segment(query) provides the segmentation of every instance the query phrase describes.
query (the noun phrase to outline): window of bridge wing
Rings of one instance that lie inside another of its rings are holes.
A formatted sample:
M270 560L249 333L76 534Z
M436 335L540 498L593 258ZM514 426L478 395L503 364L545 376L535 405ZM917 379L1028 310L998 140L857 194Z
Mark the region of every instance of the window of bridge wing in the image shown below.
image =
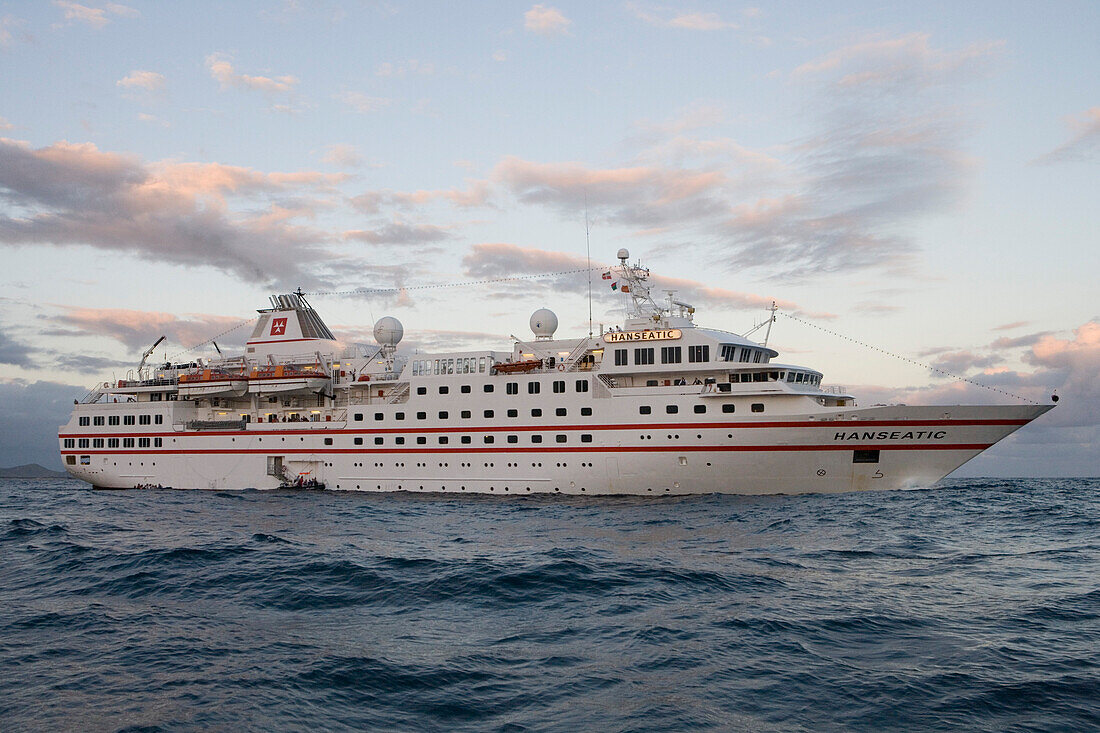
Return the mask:
M642 348L635 348L634 352L635 364L638 365L650 365L654 363L654 347L644 347Z
M624 366L628 364L628 350L624 348L614 350L614 362L616 366Z

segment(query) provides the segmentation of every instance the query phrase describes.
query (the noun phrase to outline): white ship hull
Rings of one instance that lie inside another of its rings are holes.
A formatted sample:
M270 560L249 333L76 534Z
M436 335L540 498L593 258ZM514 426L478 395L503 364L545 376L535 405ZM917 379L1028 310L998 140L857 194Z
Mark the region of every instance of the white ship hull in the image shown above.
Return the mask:
M453 428L334 423L249 424L246 430L203 432L150 431L162 440L162 447L145 450L78 450L87 461L67 466L71 475L103 488L130 488L143 485L209 489L278 488L288 476L307 474L335 490L516 494L638 495L727 494L788 494L927 487L1050 408L1046 406L979 406L960 408L883 407L848 410L828 416L800 414L724 422L703 414L696 420L644 422L624 416L582 424L561 421L535 426L484 425ZM853 462L857 451L877 451L874 462ZM271 459L279 460L281 475L270 475ZM461 435L471 436L471 445L454 445ZM543 444L532 444L531 435L542 435ZM405 446L393 444L398 436L406 438ZM588 434L592 443L580 442Z

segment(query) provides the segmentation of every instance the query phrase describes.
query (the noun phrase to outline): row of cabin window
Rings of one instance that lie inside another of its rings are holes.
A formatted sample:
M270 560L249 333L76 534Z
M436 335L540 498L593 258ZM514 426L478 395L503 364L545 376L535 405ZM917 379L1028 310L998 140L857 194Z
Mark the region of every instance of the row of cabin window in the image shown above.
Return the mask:
M682 346L661 347L661 364L677 364L682 363ZM639 347L634 349L634 365L654 365L655 347ZM709 361L709 345L694 345L688 347L688 362L693 363L700 363ZM614 349L614 362L616 366L624 366L629 365L629 348Z
M413 360L412 365L412 376L463 374L486 373L488 366L487 357L470 357L427 360Z
M566 380L553 380L552 385L552 391L556 394L566 393ZM579 393L585 393L589 391L589 383L587 379L580 379L575 381L575 391ZM527 383L527 390L529 394L539 394L541 390L541 381L532 381ZM515 395L519 393L519 382L508 382L505 386L507 395ZM470 394L472 390L471 385L460 385L460 394ZM483 384L484 393L491 393L495 391L495 384ZM449 394L449 385L440 385L437 392L442 395ZM416 389L417 395L427 395L427 387L421 386Z
M543 443L543 436L539 434L530 434L530 443L539 444ZM568 434L555 434L555 442L560 444L568 442ZM515 444L519 442L519 435L506 435L507 444ZM592 443L592 434L580 434L580 443ZM483 444L495 444L495 435L483 435ZM472 443L472 437L467 435L459 436L459 442L464 445ZM393 440L395 445L406 445L406 440L404 436L395 436ZM437 436L438 445L448 445L450 436ZM427 445L427 436L416 436L416 445ZM374 444L380 446L385 444L384 437L379 436L374 438ZM353 439L353 445L360 446L364 444L364 438L357 437ZM334 438L324 438L324 445L329 446L333 445Z
M544 411L540 408L531 408L531 417L542 417ZM471 410L461 410L459 416L463 419L469 419L473 416ZM579 412L583 416L592 416L592 407L582 407ZM510 418L518 418L518 409L508 409L505 414ZM561 417L567 416L567 408L555 408L555 415ZM495 418L495 411L487 408L483 413L484 418ZM449 411L438 411L438 419L443 420L449 419ZM428 419L426 411L418 411L415 419L422 420ZM392 416L396 420L404 420L407 415L403 412L397 412ZM383 421L386 417L384 413L376 412L373 417L377 421ZM362 421L364 417L363 413L353 413L354 421Z
M122 425L135 425L135 417L136 419L136 424L144 425L155 424L163 424L163 415L159 414L155 415L149 415L145 414L136 416L132 415L127 415L93 416L95 417L83 416L78 418L79 426L102 426L106 424L112 426L120 425L120 419Z
M722 413L731 413L735 412L735 405L731 403L726 403L722 405ZM674 404L668 404L665 409L667 414L677 414L679 411L679 406ZM693 405L694 413L699 414L707 413L707 406L702 404ZM644 415L648 415L652 414L652 407L647 405L641 405L639 408L639 414ZM752 403L751 408L752 412L760 413L764 411L764 403Z
M106 439L100 438L90 439L84 438L78 439L64 439L64 448L101 448L105 447L110 448L134 448L136 439L136 447L142 448L155 447L163 447L163 439L158 437L153 439L147 438L110 438Z

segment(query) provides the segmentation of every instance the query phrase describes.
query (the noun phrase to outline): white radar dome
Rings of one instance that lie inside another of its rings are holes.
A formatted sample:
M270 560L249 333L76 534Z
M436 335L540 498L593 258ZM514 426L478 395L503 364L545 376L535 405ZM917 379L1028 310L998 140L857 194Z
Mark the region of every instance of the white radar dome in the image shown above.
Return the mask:
M628 249L624 248L620 248L617 253L617 258L621 260L625 260L629 258L629 253Z
M544 338L548 338L552 337L558 326L558 318L550 309L542 308L533 313L530 319L530 327L536 337Z
M375 340L382 346L394 347L400 342L403 336L403 326L396 318L389 316L385 316L376 322L373 332Z

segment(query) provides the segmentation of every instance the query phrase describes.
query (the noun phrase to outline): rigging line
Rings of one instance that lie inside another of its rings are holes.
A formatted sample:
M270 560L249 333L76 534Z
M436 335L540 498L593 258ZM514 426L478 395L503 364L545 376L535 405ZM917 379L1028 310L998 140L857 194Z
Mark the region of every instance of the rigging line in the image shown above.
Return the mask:
M600 266L590 267L553 272L529 275L494 278L468 281L460 281L427 285L420 285L386 288L360 288L343 291L320 291L303 293L310 296L333 296L396 293L404 291L453 288L485 284L522 281L553 277L572 274L584 273L600 269L607 269Z
M1040 404L1031 399L990 386L934 366L879 348L785 312L779 311L781 315L829 334L883 354L930 370L961 381L1019 400L1033 404Z
M592 289L592 273L590 248L589 225L587 197L587 191L585 191L584 199L585 207L586 252L588 271L587 275L588 285L589 330L588 335L591 340L593 332L592 326L593 322Z
M256 316L240 322L228 329L204 341L169 356L168 362L182 355L190 352L201 347L211 343L217 339L239 329L240 328L257 320L258 316Z

